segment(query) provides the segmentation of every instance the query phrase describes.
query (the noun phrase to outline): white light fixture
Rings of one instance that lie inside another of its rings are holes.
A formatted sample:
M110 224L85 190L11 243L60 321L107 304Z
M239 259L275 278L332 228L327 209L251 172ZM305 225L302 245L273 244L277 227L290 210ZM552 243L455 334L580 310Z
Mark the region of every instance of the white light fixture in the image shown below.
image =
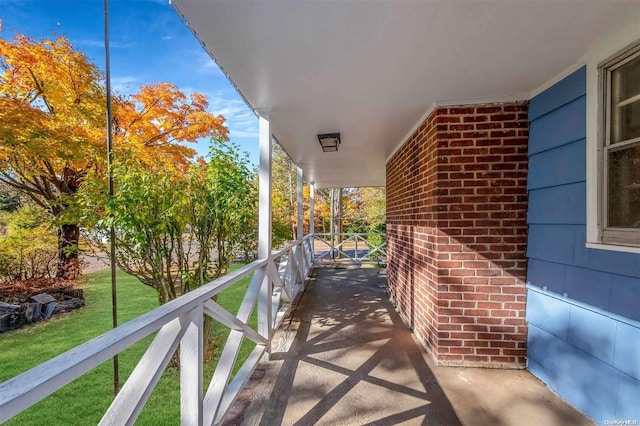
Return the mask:
M340 143L341 143L340 137L340 133L331 133L329 134L319 134L318 137L319 142L324 152L330 152L337 151Z

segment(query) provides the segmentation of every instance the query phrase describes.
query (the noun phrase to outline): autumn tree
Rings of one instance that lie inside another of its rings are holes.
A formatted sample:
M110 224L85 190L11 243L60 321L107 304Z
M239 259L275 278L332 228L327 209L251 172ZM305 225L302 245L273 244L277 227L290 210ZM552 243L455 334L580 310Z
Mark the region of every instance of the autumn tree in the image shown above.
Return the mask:
M0 181L18 190L53 215L58 225L58 277L74 278L77 268L79 228L73 215L68 213L75 196L91 170L97 175L104 174L106 166L106 99L103 76L97 67L82 53L76 50L66 38L35 40L18 33L13 40L0 39ZM194 141L203 137L226 139L227 132L223 117L207 113L207 98L197 93L187 97L173 85L164 83L141 87L138 93L128 96L115 96L113 100L113 120L115 155L131 155L143 163L185 169L194 151L180 143Z
M288 241L296 239L297 215L297 171L295 165L286 152L279 144L275 143L272 146L272 221L273 245L277 247Z
M343 216L346 223L346 228L351 232L370 232L381 224L385 223L386 209L386 193L384 187L360 187L346 189L345 195Z

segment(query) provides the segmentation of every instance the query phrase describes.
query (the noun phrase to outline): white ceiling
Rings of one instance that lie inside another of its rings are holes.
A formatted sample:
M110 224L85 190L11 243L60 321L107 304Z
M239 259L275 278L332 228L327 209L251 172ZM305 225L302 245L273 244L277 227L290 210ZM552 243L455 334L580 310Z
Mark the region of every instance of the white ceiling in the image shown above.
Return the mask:
M434 103L504 98L526 99L531 91L576 62L596 40L629 13L639 11L640 1L534 1L530 0L404 1L238 1L170 0L251 106L257 110L269 110L273 133L295 162L304 169L305 176L320 187L380 186L385 184L385 161ZM341 132L342 143L338 152L322 153L316 134Z

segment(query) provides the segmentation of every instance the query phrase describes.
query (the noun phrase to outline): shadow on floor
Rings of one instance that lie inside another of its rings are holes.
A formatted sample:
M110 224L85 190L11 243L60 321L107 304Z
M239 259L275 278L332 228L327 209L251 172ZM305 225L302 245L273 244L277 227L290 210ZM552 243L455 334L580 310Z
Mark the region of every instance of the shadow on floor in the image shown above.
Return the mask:
M594 425L591 421L556 395L527 371L453 367L438 367L417 343L390 303L385 290L387 278L374 268L354 269L317 268L290 322L278 331L277 346L273 348L271 361L260 365L232 413L225 420L225 425L418 425L527 426Z
M358 424L383 425L405 423L453 426L460 423L451 405L424 359L424 355L389 302L385 292L385 277L378 274L378 269L317 269L296 311L297 332L287 351L274 350L272 360L281 363L273 390L267 399L267 404L260 425Z

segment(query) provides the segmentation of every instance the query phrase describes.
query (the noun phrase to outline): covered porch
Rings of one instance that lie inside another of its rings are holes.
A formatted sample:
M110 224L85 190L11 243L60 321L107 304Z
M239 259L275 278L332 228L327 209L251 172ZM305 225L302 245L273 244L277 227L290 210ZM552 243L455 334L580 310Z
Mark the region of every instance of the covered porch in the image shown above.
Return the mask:
M523 424L582 424L589 422L523 369L528 369L597 422L637 418L640 393L640 320L636 303L640 290L638 248L590 246L585 234L587 212L585 163L596 158L586 141L587 83L597 80L597 62L640 40L638 2L439 1L415 2L232 2L172 0L172 4L257 115L260 128L260 207L258 261L165 305L20 376L0 384L0 421L8 419L141 339L157 332L156 338L104 416L101 424L133 424L175 351L180 350L181 418L183 424L241 423L330 424ZM315 269L314 230L282 249L271 251L271 142L277 140L298 166L299 189L304 175L313 188L387 186L388 281L374 269ZM204 314L232 329L211 382L203 383L201 328ZM254 276L239 312L227 312L210 299L243 277ZM247 418L232 417L246 381L252 384L256 405L236 409ZM341 134L337 152L324 152L318 142L319 134ZM247 359L236 358L243 339L255 346ZM250 381L255 368L268 360L262 380ZM460 366L502 368L511 370L464 369ZM255 311L258 327L249 326ZM270 380L276 388L263 388Z
M323 267L315 270L292 312L275 335L271 361L260 364L222 424L263 425L364 425L419 424L453 426L462 424L473 425L543 425L590 424L590 420L551 391L541 382L524 370L475 369L437 366L408 329L390 302L386 290L386 271L376 267L354 268L339 268Z

